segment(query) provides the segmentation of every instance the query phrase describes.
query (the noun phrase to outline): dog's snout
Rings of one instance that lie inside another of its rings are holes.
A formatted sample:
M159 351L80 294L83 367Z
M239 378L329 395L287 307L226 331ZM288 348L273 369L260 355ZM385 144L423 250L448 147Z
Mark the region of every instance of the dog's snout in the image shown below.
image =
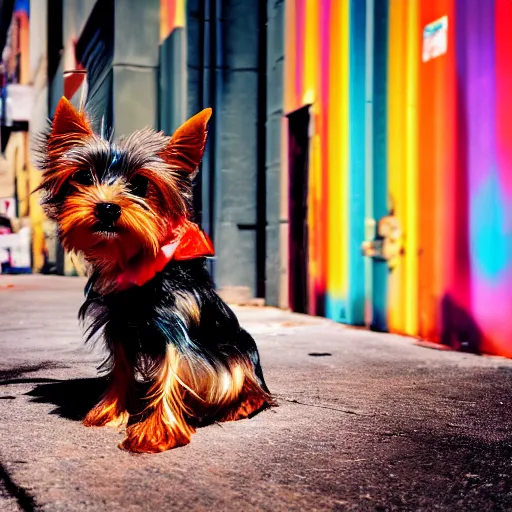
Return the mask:
M96 205L96 213L99 220L106 222L114 222L118 220L121 214L121 209L119 205L112 203L100 203Z

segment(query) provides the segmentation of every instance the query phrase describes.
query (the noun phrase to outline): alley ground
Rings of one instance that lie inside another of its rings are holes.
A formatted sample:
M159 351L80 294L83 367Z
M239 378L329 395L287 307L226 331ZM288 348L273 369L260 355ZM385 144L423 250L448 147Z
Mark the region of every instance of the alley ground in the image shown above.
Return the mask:
M123 435L112 428L88 429L78 420L101 393L101 382L94 377L100 354L83 346L75 313L82 300L83 279L39 276L0 277L0 283L0 510L96 511L283 510L512 510L512 361L425 348L406 338L350 329L320 318L311 318L265 308L235 308L241 320L258 342L268 385L277 397L279 406L252 419L201 428L189 446L158 455L133 455L120 451L116 445Z

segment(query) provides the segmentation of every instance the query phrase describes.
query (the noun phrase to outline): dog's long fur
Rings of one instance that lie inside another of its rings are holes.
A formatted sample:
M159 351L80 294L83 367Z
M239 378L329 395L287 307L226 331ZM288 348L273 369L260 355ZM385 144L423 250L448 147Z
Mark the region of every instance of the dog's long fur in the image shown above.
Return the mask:
M93 133L86 115L78 112L63 98L59 104L50 130L43 138L40 146L43 200L47 214L58 222L60 239L67 250L83 253L91 268L91 275L86 290L86 299L78 315L87 323L88 340L101 333L109 354L102 368L108 373L109 385L100 403L83 419L87 426L127 425L126 436L120 447L135 452L159 452L188 443L197 425L205 422L235 420L248 417L274 403L263 377L257 347L251 336L241 328L235 315L216 293L202 257L185 260L170 260L164 268L143 284L120 289L116 278L120 273L153 261L164 242L178 235L181 226L190 224L191 177L197 169L205 148L210 110L205 110L187 122L170 138L147 128L115 143ZM120 212L116 220L98 217L98 203L110 204ZM141 380L148 385L142 408L134 403Z

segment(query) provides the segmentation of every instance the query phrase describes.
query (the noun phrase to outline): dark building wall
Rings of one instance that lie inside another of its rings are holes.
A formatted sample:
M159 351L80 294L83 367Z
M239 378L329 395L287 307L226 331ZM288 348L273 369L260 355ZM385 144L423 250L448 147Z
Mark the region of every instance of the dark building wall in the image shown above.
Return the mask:
M187 106L187 48L186 29L182 27L176 27L165 40L161 42L160 51L159 90L159 128L170 136L187 118L188 111Z
M197 219L215 242L217 258L210 264L217 287L224 291L235 288L248 298L267 295L271 303L277 302L278 286L275 276L279 247L279 179L279 125L282 90L282 32L283 4L274 0L250 2L243 0L191 0L187 1L186 28L176 28L160 46L160 0L105 0L99 3L88 2L87 18L74 1L64 5L64 44L68 44L66 24L72 26L78 38L77 52L85 61L88 54L86 33L88 23L93 35L100 21L93 20L94 12L111 1L114 12L111 31L106 27L104 41L95 41L90 37L90 44L101 44L88 57L95 60L101 55L101 71L95 74L89 97L94 111L105 114L118 136L145 126L154 126L170 134L188 117L211 105L214 111L207 150L196 184L196 200ZM50 93L51 112L62 93L63 65L60 61ZM269 16L269 49L267 54L267 12ZM269 76L275 82L267 83L267 57ZM92 60L84 63L88 69L93 67ZM267 214L271 222L266 230Z
M184 55L185 62L182 68L186 70L185 92L183 98L186 119L213 103L209 98L210 94L209 79L210 70L209 65L209 47L210 33L209 29L210 21L205 12L210 0L188 0L187 4L184 41L185 50ZM210 211L209 188L210 177L213 176L213 168L208 161L209 149L212 145L210 137L204 159L194 183L194 207L196 214L196 220L208 234L212 237L212 211Z
M73 33L79 34L75 50L75 58L87 71L88 89L87 108L95 125L95 130L100 130L101 125L108 131L113 125L112 76L113 76L112 67L114 52L115 0L103 0L95 4L88 14L85 22L73 29ZM80 17L84 14L76 9L73 14ZM66 39L68 46L70 42L69 35ZM72 27L72 20L69 21Z
M211 264L216 286L225 293L234 288L246 298L264 294L265 205L258 198L265 195L262 185L265 176L264 161L265 135L265 96L261 86L265 76L265 39L266 1L250 2L242 0L190 0L187 4L187 103L189 116L208 106L214 109L208 145L196 186L196 203L198 216L203 228L214 239L217 259Z
M209 7L210 0L187 0L186 21L186 75L187 75L185 100L187 112L187 116L193 115L206 106L204 102L208 100L206 91L208 84L204 76L207 70L205 66L209 66L209 60L207 44L209 37L209 30L210 20L206 16L206 8Z
M220 289L234 286L247 288L251 296L257 296L257 190L260 141L258 137L259 107L259 73L265 71L259 69L259 51L265 51L260 46L259 33L261 18L260 2L249 2L242 0L225 0L222 15L224 20L221 37L224 49L224 57L220 95L221 103L217 113L219 126L217 174L216 179L216 197L218 201L215 219L217 260L215 272L216 283Z
M281 196L287 192L281 190L281 171L282 167L281 154L281 136L283 113L284 54L285 0L269 0L268 5L267 38L267 67L266 152L266 215L267 219L266 234L266 304L274 306L286 306L281 299L283 288L287 283L283 280L282 263L282 254L285 249L283 245L287 239L285 230L286 226L281 213Z
M115 0L115 30L113 68L113 106L115 131L117 135L128 134L147 125L156 128L158 124L158 90L157 86L159 51L160 15L160 0Z
M159 54L160 5L159 0L102 0L95 2L91 0L51 0L57 13L60 4L63 13L60 20L56 17L49 18L49 23L62 23L64 55L75 52L77 60L87 69L89 85L88 108L97 123L104 115L108 128L114 128L117 135L126 134L145 126L158 127L158 97L157 82ZM50 112L54 110L58 99L63 95L62 76L64 70L64 59L60 55L54 66L57 70L51 79L50 100ZM53 25L51 29L57 32L59 27ZM76 50L72 41L76 39Z

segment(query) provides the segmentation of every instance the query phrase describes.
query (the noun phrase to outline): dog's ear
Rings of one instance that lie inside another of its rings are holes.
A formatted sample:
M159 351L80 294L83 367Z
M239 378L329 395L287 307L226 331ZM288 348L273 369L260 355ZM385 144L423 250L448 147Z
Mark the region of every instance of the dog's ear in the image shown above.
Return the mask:
M53 120L49 137L49 149L57 154L66 149L81 141L85 138L90 136L94 133L84 112L77 111L69 101L63 96L57 105Z
M184 123L181 127L176 130L167 146L161 155L164 160L171 168L189 173L194 173L201 161L203 156L206 144L208 132L208 124L212 114L212 108L207 108L197 114Z
M45 190L50 195L56 195L65 181L75 169L64 162L60 162L60 158L71 148L93 135L93 131L85 113L77 111L66 98L62 96L57 106L49 133L43 133L37 141L38 145L35 150L39 156L39 168L43 171L41 184L33 191Z

